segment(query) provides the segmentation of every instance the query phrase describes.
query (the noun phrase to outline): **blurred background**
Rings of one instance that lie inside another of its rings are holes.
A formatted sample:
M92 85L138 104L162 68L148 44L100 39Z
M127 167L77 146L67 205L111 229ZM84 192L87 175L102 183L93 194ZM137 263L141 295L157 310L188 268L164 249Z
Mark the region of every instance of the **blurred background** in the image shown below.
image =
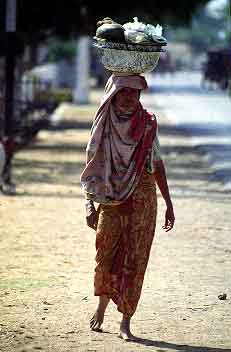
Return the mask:
M0 265L0 351L8 352L55 351L111 351L230 352L231 242L230 192L231 187L231 85L230 2L226 0L129 0L123 1L65 0L0 0ZM143 299L133 324L135 335L141 336L139 344L123 345L117 337L118 312L109 306L105 334L89 333L88 324L96 302L93 295L94 233L86 227L84 199L79 177L85 166L86 148L93 119L103 93L105 83L110 74L100 63L92 45L96 30L96 22L107 16L122 24L133 21L136 16L140 22L163 25L163 35L168 41L166 51L162 53L157 68L145 75L149 88L141 97L144 108L156 114L162 154L166 167L169 186L177 219L172 235L163 235L165 203L158 190L158 215L156 241L150 259Z
M1 0L0 23L0 129L2 143L5 144L7 161L3 172L5 183L10 185L10 167L12 156L17 149L28 144L40 131L58 123L62 113L61 104L91 104L91 91L97 90L101 93L109 74L100 63L92 44L92 39L95 34L97 21L107 16L122 24L131 21L135 15L143 23L159 24L163 25L163 34L168 41L166 52L162 53L157 68L147 76L150 89L159 105L170 115L175 117L174 123L192 130L196 128L206 126L206 133L216 130L223 137L230 137L230 106L229 97L231 90L230 80L231 64L230 29L230 4L228 0L178 0L172 1L164 0L160 2L145 0L141 2L135 1L118 2L113 3L78 0L60 1L53 4L45 2L32 2L28 0ZM228 146L220 151L223 156ZM226 173L230 167L225 165ZM213 108L210 102L214 102Z

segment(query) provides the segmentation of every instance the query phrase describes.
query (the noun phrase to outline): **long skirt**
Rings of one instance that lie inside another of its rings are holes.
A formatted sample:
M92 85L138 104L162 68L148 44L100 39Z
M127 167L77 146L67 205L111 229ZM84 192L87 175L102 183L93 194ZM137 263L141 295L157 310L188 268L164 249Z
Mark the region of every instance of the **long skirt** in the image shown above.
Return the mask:
M155 232L157 208L157 202L155 180L154 175L149 173L144 169L138 184L131 196L121 205L113 206L101 204L98 209L98 223L96 233L96 264L94 282L94 294L97 296L105 295L112 299L117 306L118 311L129 317L133 315L136 309L140 296L151 247Z

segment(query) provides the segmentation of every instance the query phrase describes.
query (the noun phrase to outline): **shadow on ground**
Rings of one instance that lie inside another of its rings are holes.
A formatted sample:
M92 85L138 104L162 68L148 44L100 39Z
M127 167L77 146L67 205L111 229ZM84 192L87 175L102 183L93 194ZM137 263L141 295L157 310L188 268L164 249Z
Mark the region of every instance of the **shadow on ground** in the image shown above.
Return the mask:
M159 126L159 130L160 134L165 135L184 136L197 137L201 137L203 136L208 137L212 136L216 138L217 136L222 137L230 137L231 133L231 124L221 124L219 125L211 123L209 124L202 123L200 124L192 123L188 123L186 124L174 125L170 125L164 124Z
M79 179L80 174L84 167L84 156L82 161L61 160L53 160L53 154L65 156L65 154L76 156L79 153L85 153L86 144L71 141L60 144L51 144L51 139L48 143L44 142L35 143L27 148L26 152L31 153L32 157L29 161L23 158L21 153L20 158L16 158L14 162L17 178L16 183L31 184L35 183L57 185L70 185L74 188L80 186ZM217 182L219 175L212 174L208 163L203 159L203 155L212 148L217 148L217 151L229 153L231 150L231 145L219 144L206 145L194 147L185 145L180 145L161 145L162 154L167 166L168 174L168 179L171 183L171 188L179 190L173 194L177 197L203 197L207 190L202 188L199 193L195 182L202 181L209 183ZM204 135L209 132L205 126L182 126L178 127L170 125L160 125L159 130L160 135L180 137ZM52 129L61 133L63 130L70 129L76 132L76 141L78 129L84 129L89 130L90 126L89 122L76 122L72 120L63 122L58 126ZM44 160L43 152L51 153L50 160ZM213 196L221 196L224 192L214 189ZM39 157L33 158L33 152L36 152ZM25 192L24 196L33 196L29 193ZM225 174L231 170L224 170ZM190 185L185 182L182 181L190 181ZM179 186L180 180L183 183ZM42 196L46 197L43 192ZM36 196L40 195L36 193Z
M231 352L231 349L224 348L217 348L197 346L183 345L176 344L163 341L156 341L148 339L138 338L138 336L134 342L146 346L153 346L157 348L172 349L175 351L196 352ZM155 351L158 352L163 352L163 350L156 349Z
M78 121L70 119L66 119L61 121L56 125L50 126L49 126L48 130L51 131L57 131L79 129L86 129L90 130L92 123L90 122L82 121Z

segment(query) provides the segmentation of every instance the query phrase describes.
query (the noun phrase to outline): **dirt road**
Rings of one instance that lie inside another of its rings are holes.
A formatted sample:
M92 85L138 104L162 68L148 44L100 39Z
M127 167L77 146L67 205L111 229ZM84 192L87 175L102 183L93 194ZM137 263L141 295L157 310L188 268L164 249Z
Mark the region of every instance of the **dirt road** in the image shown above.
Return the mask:
M202 155L190 145L187 136L177 135L161 112L157 112L161 129L160 139L176 213L176 227L169 235L162 231L165 209L163 200L159 197L158 225L140 302L132 324L132 332L140 338L136 343L127 343L118 338L120 315L111 303L105 318L104 333L89 332L88 322L98 300L93 296L94 246L94 232L85 226L83 197L79 182L79 175L84 165L86 144L93 113L96 109L94 98L91 106L68 107L65 114L65 130L44 131L30 148L17 154L14 163L14 179L18 185L18 197L0 196L0 236L1 240L0 263L0 352L50 351L69 352L104 351L108 352L163 351L218 352L231 350L231 278L230 274L231 256L231 238L230 197L219 183L210 180L210 171ZM226 300L220 300L217 296L224 293L228 295Z

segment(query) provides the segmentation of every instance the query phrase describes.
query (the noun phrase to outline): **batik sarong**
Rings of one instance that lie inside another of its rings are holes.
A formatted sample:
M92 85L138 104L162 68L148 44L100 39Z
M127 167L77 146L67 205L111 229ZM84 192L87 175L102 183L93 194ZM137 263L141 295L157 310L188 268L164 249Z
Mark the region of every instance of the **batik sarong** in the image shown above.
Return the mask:
M117 306L118 311L128 316L132 316L136 309L140 296L151 247L155 232L157 208L157 202L155 181L154 174L149 174L144 167L138 184L130 197L124 203L114 206L103 204L99 205L98 212L99 217L96 234L96 263L94 283L95 291L95 296L106 295L112 299Z

